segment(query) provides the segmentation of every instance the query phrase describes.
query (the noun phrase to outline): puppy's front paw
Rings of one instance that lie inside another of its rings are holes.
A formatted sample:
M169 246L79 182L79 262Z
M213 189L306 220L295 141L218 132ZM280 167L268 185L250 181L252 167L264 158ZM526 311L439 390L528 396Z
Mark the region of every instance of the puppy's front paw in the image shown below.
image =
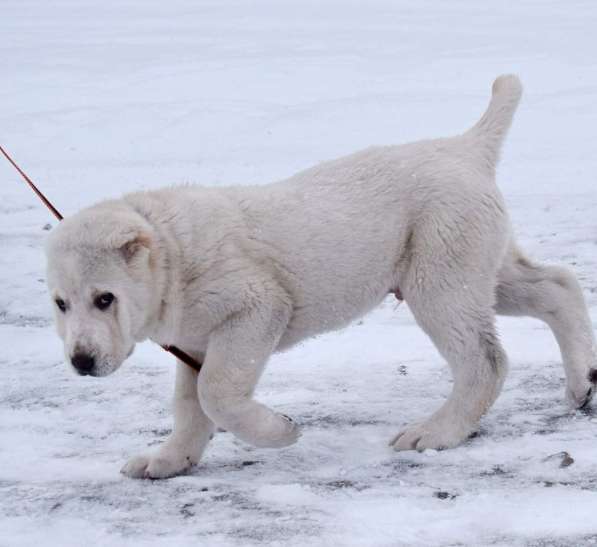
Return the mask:
M276 414L272 413L267 427L263 427L256 437L252 440L252 444L258 447L271 448L279 448L291 445L296 443L301 434L300 427L289 417L283 414Z
M179 475L194 464L189 457L178 455L158 452L154 454L142 455L131 458L121 469L121 473L131 478L163 479Z
M392 439L389 444L397 451L413 450L422 451L426 449L434 449L438 450L455 447L465 440L473 430L471 429L464 430L451 426L439 421L432 420L419 424L415 424L408 427Z

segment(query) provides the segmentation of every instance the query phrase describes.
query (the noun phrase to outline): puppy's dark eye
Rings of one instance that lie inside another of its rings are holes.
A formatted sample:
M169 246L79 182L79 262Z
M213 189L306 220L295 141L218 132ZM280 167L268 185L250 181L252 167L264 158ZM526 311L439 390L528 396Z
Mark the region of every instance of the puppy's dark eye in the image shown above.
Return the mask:
M66 312L66 305L65 301L60 298L56 298L55 301L56 305L60 310L62 313Z
M101 310L105 310L111 305L115 298L112 293L106 292L108 293L103 293L96 297L94 301L94 305Z

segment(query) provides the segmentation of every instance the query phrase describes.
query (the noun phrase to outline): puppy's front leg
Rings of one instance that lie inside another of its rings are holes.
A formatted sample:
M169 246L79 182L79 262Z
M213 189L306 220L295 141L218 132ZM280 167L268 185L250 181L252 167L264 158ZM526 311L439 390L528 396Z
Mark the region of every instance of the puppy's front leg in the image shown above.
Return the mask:
M174 416L175 420L173 432L156 452L131 458L120 472L132 478L167 478L181 473L192 465L198 462L213 433L213 424L202 410L198 400L197 383L197 372L181 361L177 361L176 383L174 401Z
M259 304L234 315L210 335L204 366L199 379L199 396L203 409L216 425L225 429L246 442L259 447L282 447L295 443L299 435L299 429L294 422L284 415L275 412L252 398L252 394L268 358L275 348L289 321L290 309L281 303L268 303L260 298Z

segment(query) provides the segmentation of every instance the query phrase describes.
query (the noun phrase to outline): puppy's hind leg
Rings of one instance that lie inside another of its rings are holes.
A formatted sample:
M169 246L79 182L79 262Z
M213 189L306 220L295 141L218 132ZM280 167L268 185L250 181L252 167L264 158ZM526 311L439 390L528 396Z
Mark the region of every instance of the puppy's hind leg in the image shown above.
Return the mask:
M197 372L181 361L177 361L176 382L174 401L174 408L175 422L173 431L166 441L155 452L131 458L120 472L132 478L165 478L180 474L192 465L197 463L213 434L213 424L205 414L200 406L198 397Z
M454 380L452 392L446 402L425 421L408 427L390 442L396 450L449 448L457 445L475 431L481 417L495 401L501 389L507 370L507 359L495 331L494 292L496 273L502 257L504 231L502 217L496 215L487 219L480 219L476 226L472 225L474 218L465 227L463 217L445 217L442 222L437 222L421 227L413 237L413 248L407 269L402 274L400 285L403 295L420 327L427 333L450 366Z
M574 407L581 408L589 402L594 392L597 373L596 369L597 361L593 330L581 289L574 275L564 267L543 265L529 261L515 245L511 244L510 249L498 274L496 312L503 315L520 316L532 316L545 322L552 330L560 347L567 383L567 398Z
M482 305L463 291L449 291L441 297L430 300L405 296L418 323L430 337L444 358L448 361L453 374L454 384L452 392L444 405L425 421L408 427L393 439L390 444L397 450L450 448L459 444L475 431L481 417L494 402L501 389L507 369L507 360L495 332L493 312L489 303Z

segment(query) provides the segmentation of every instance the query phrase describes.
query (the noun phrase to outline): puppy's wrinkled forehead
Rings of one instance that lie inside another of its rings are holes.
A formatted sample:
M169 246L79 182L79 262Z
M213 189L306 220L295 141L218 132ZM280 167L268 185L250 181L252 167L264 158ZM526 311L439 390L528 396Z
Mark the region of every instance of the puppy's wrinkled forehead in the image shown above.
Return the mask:
M72 293L82 291L86 287L93 287L99 290L109 280L113 283L117 281L119 277L123 275L124 264L120 266L118 254L113 250L99 246L95 247L82 246L76 247L55 248L48 253L47 283L51 290L67 290Z
M101 284L106 278L116 282L120 276L126 276L127 263L137 252L139 248L148 245L148 233L150 229L139 215L121 206L104 204L83 211L63 220L49 235L46 245L48 284L52 290L60 286L76 289L82 286Z

